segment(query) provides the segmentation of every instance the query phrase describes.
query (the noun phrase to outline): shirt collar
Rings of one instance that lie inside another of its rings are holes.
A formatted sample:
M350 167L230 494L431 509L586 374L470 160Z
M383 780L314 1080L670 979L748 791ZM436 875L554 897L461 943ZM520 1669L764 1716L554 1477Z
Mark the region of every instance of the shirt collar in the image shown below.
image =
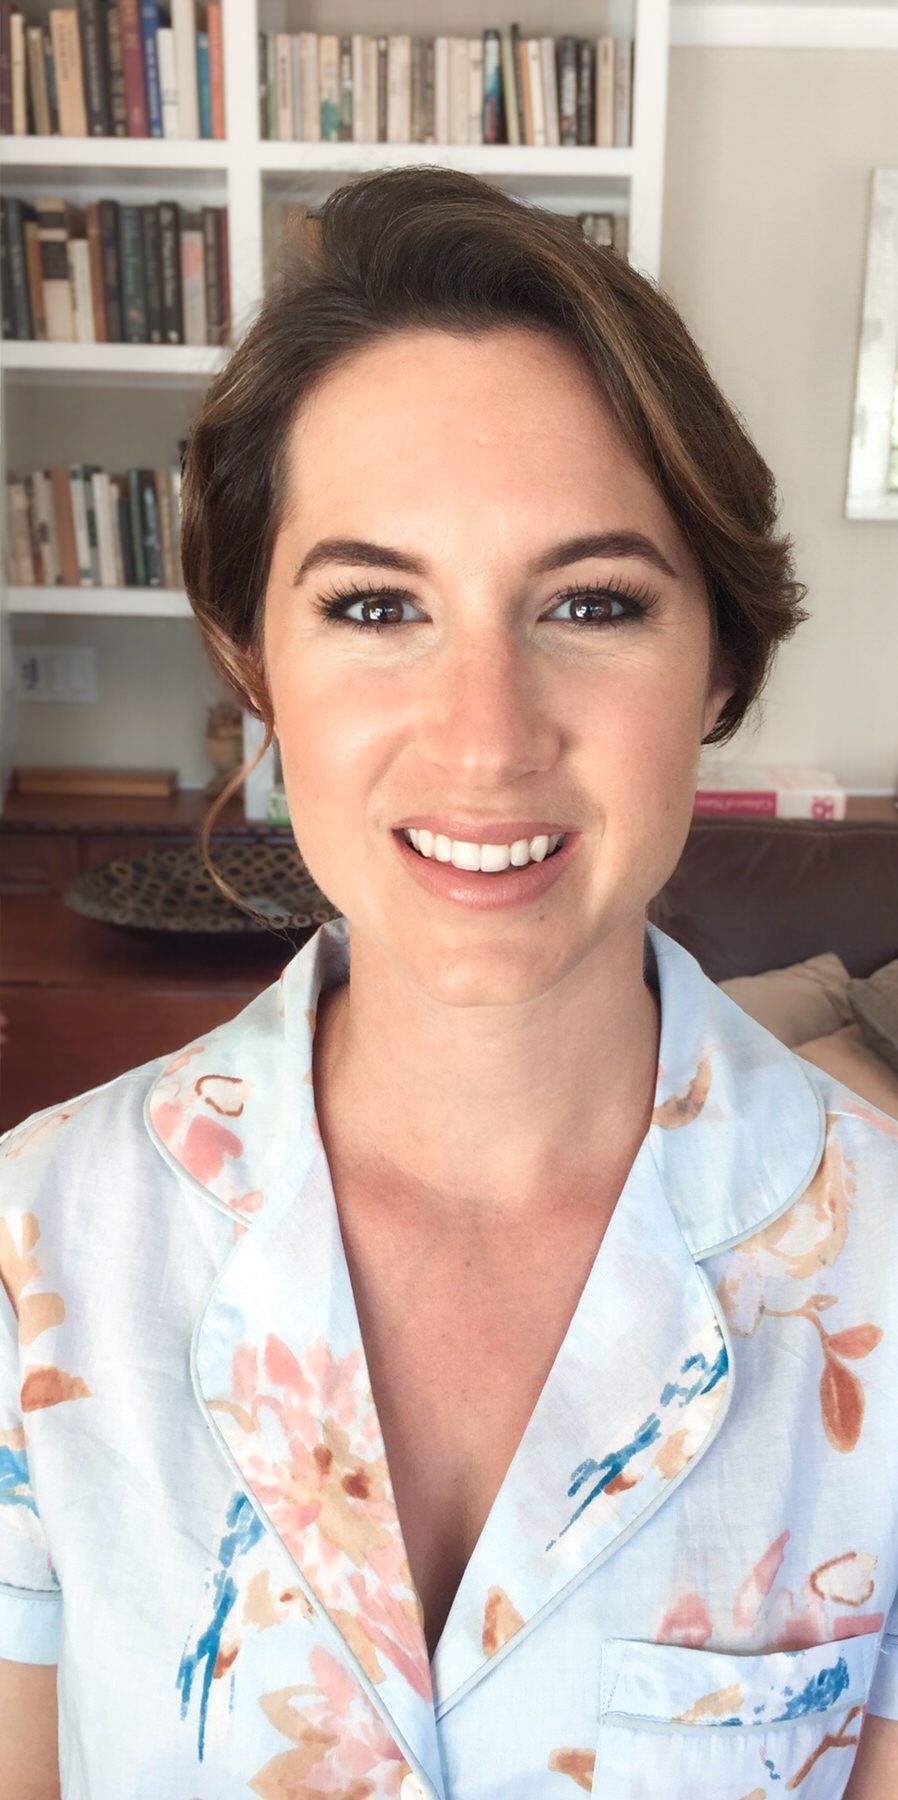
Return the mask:
M799 1195L815 1170L824 1146L825 1112L818 1090L800 1059L728 998L678 942L647 920L645 931L645 968L659 991L661 1021L655 1100L648 1136L667 1196L690 1252L697 1261L759 1229ZM319 994L350 978L349 922L342 916L321 925L287 964L280 976L240 1013L171 1057L152 1083L145 1106L146 1127L167 1161L217 1206L235 1214L245 1226L297 1185L319 1148L312 1081L312 1049Z

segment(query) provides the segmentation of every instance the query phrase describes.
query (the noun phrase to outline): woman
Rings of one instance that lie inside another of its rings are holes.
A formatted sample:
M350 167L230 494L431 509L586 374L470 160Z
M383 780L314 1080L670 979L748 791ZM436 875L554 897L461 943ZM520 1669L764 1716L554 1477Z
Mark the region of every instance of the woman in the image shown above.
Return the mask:
M727 740L758 697L777 646L805 615L770 474L661 291L568 225L470 178L430 168L367 176L330 197L256 323L212 386L190 437L182 496L185 583L214 660L276 734L296 839L313 877L338 910L239 1017L173 1054L26 1122L5 1143L2 1271L11 1307L3 1390L11 1504L1 1521L0 1652L30 1670L38 1698L11 1725L26 1770L48 1669L59 1658L60 1760L64 1796L752 1800L799 1789L809 1800L881 1796L898 1769L896 1134L891 1121L753 1024L645 910L675 868L690 826L699 745Z

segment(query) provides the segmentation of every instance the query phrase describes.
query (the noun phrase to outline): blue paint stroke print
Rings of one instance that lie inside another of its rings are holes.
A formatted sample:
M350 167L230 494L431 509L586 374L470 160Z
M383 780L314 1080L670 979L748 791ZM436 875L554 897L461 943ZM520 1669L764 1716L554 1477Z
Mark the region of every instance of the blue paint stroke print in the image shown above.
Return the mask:
M785 1710L775 1715L775 1722L799 1718L809 1713L824 1710L834 1703L849 1685L849 1674L844 1657L840 1656L833 1667L821 1670L807 1682L804 1688L790 1700Z
M662 1426L657 1412L652 1412L645 1419L629 1442L601 1459L587 1458L573 1472L567 1494L572 1499L587 1480L599 1476L559 1533L546 1544L545 1551L549 1552L560 1539L581 1517L593 1500L618 1478L634 1456L658 1441ZM696 1397L710 1392L727 1373L729 1365L726 1346L722 1338L717 1353L712 1363L700 1352L689 1355L680 1367L681 1377L695 1367L698 1373L687 1386L672 1380L664 1384L659 1400L660 1407L666 1407L677 1398L681 1409Z
M22 1505L37 1516L37 1509L31 1490L27 1454L26 1450L15 1451L3 1446L0 1450L0 1504Z
M195 1650L191 1653L185 1650L178 1671L177 1684L181 1692L181 1718L185 1719L190 1703L194 1679L200 1666L204 1664L199 1711L198 1760L203 1761L208 1704L225 1625L237 1598L237 1586L231 1570L239 1556L249 1551L262 1535L264 1528L244 1493L238 1492L232 1497L226 1517L227 1529L219 1547L218 1564L213 1583L213 1610L211 1620L197 1641Z

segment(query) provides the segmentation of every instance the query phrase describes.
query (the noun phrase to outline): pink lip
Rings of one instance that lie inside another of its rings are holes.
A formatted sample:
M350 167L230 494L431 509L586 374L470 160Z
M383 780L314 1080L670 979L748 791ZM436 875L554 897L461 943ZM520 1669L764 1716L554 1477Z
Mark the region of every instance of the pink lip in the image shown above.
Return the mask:
M409 872L421 887L433 895L476 910L490 911L523 904L538 898L559 879L575 854L580 842L580 833L571 833L553 855L538 863L531 863L520 869L494 873L461 870L451 865L424 858L412 849L400 829L392 831L392 837Z
M421 815L397 823L394 829L424 829L457 841L464 841L482 844L487 843L509 844L524 838L530 839L538 835L552 836L566 832L571 828L563 824L540 821L516 821L491 819L487 821L472 821L456 815Z

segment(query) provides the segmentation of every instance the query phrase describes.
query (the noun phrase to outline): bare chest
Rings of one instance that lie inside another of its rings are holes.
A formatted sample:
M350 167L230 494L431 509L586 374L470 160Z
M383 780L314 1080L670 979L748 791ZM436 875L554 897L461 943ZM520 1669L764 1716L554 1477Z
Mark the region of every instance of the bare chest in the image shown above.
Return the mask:
M463 1574L560 1348L603 1236L604 1222L596 1213L559 1238L556 1230L472 1241L464 1236L435 1245L433 1233L381 1232L360 1225L362 1214L343 1198L341 1220L368 1368L412 1577L424 1611L428 1651L433 1654Z

